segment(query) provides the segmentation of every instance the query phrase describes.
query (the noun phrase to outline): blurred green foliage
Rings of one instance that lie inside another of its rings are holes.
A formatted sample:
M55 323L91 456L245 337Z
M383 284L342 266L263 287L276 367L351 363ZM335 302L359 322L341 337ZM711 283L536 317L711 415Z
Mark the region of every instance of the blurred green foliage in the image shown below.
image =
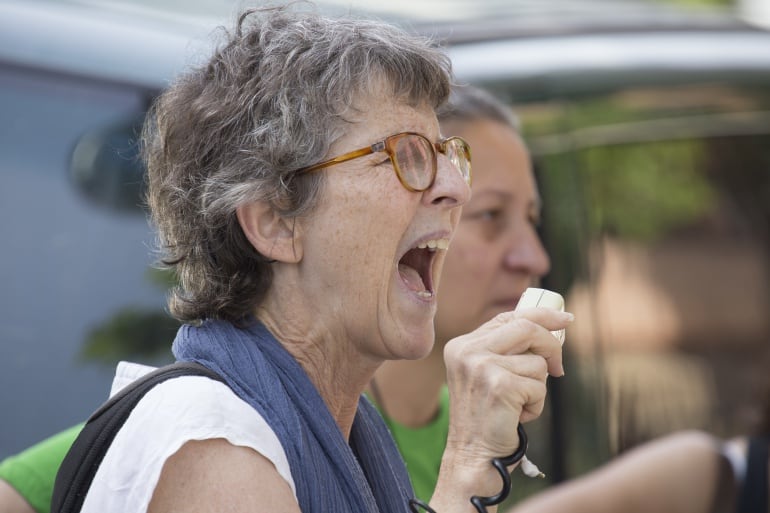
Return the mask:
M767 140L747 137L766 126L770 94L749 84L739 87L714 82L691 86L653 86L619 89L612 92L518 106L525 136L532 150L544 205L543 234L551 251L553 262L549 286L567 291L579 274L591 273L585 250L602 237L610 236L645 245L652 245L717 215L719 196L738 187L742 180L758 186L763 180L748 177L763 152L750 148ZM709 173L715 167L741 169L740 173ZM750 155L746 164L741 164L740 152ZM745 150L729 152L739 144L748 145ZM728 134L747 134L729 138ZM742 185L742 189L751 189L752 185Z
M687 140L591 148L576 153L578 164L582 171L584 201L590 205L588 230L593 234L607 232L629 240L652 243L670 233L693 222L705 214L713 203L715 193L700 169L704 150L702 141Z
M88 336L81 350L81 357L86 360L100 363L111 366L121 360L162 362L172 360L170 348L180 324L163 309L139 308L130 306L120 310L112 317L95 327ZM168 270L150 268L145 276L152 283L163 290L168 290L177 283L174 273Z
M167 360L171 358L170 347L180 323L161 310L145 310L128 307L120 311L113 317L93 330L84 345L81 354L86 360L95 361L109 365L114 365L116 361L123 360L144 361Z

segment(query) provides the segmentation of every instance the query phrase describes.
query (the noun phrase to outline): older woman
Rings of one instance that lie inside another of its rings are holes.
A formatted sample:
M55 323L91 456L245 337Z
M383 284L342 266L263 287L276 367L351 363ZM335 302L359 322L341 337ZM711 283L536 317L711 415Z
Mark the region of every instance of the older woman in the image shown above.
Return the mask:
M380 23L322 17L278 8L243 14L234 32L206 65L184 75L156 102L145 134L149 179L149 202L165 263L175 268L181 284L169 300L172 313L184 322L172 346L178 360L199 362L224 377L227 385L202 377L181 377L157 385L137 405L105 456L83 505L83 511L365 511L406 512L412 492L403 464L382 420L361 393L382 361L425 357L433 345L436 295L445 253L470 192L469 148L461 138L442 138L435 112L449 94L449 64L444 56L424 42ZM570 316L540 309L524 315L506 314L447 344L453 405L446 450L432 505L439 513L473 511L469 498L496 494L501 483L489 459L509 454L518 446L517 423L540 414L545 396L545 376L562 374L560 346L548 331L565 327ZM125 365L118 373L132 378L145 370Z

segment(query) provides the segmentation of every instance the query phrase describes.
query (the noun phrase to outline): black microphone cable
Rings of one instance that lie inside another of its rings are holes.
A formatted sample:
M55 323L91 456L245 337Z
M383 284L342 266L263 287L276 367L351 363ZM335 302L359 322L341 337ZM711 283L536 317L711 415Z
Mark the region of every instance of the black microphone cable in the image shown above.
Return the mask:
M517 433L519 437L519 446L512 454L506 457L495 458L490 461L498 472L503 482L502 489L498 494L486 497L480 496L472 496L470 501L476 509L478 513L487 513L487 507L499 504L505 500L509 495L511 491L511 477L507 467L515 464L522 460L526 453L528 442L528 438L523 427L520 422L517 427ZM423 501L415 498L409 500L409 506L412 513L420 513L418 507L429 513L438 513Z

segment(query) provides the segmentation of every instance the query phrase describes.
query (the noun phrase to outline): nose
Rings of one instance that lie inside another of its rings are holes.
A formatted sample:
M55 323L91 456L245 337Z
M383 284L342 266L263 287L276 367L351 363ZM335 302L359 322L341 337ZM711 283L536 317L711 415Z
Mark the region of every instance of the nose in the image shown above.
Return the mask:
M426 190L423 196L423 201L433 204L442 204L449 207L455 207L463 205L470 199L471 193L470 185L465 180L455 165L451 163L445 155L439 154L437 160L437 171L435 180L432 186Z
M509 248L504 257L504 265L511 270L528 274L533 278L541 278L547 274L550 270L551 264L550 259L535 228L529 222L519 230L516 230L509 241Z

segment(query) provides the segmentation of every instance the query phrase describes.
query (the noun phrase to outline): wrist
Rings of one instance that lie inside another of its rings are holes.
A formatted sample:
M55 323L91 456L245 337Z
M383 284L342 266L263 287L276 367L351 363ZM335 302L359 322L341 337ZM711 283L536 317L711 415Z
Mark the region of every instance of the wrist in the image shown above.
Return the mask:
M503 486L503 480L490 459L483 459L463 451L446 450L444 454L438 479L430 505L438 512L442 513L457 512L477 512L470 499L475 496L488 497L497 495ZM492 512L496 511L496 507L489 506L487 511Z

